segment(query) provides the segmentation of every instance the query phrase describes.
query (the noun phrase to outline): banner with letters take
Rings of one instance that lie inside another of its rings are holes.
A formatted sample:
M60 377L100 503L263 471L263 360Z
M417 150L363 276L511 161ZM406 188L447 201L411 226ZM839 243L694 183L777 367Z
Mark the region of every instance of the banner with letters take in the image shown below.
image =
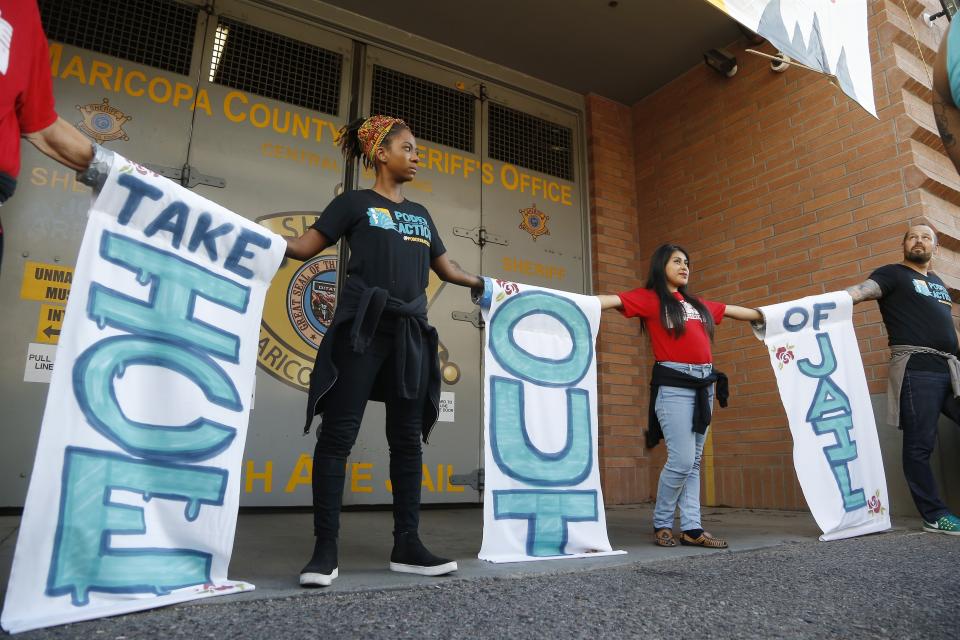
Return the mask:
M498 280L485 279L485 289L481 304L485 326L484 387L485 456L484 527L480 558L497 563L624 553L611 550L607 534L597 455L598 428L595 342L600 320L600 304L596 298Z
M852 319L852 298L845 292L841 291L761 308L767 326L764 337L794 441L794 465L805 498L813 516L823 532L821 540L841 539L890 529L888 494L875 420Z
M227 578L238 510L240 469L253 390L259 327L266 290L283 257L283 238L117 155L102 192L93 203L76 266L2 616L2 628L13 633L254 588Z

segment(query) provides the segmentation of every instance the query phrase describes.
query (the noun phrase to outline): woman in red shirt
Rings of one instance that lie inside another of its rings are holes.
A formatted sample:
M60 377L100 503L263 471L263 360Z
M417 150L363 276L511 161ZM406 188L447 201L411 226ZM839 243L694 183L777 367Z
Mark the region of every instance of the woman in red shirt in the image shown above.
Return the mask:
M690 268L688 252L678 245L664 243L653 253L646 286L615 295L598 295L602 309L617 308L627 317L640 317L642 327L650 336L656 361L651 384L650 429L647 433L647 447L653 447L662 436L667 442L668 456L659 480L654 518L656 544L667 547L677 546L673 531L675 512L679 506L681 522L680 544L726 549L728 543L702 530L700 511L700 462L707 429L711 420L715 382L722 407L726 405L727 388L726 375L713 369L711 347L715 326L725 317L747 321L763 319L760 312L754 309L703 300L687 290Z

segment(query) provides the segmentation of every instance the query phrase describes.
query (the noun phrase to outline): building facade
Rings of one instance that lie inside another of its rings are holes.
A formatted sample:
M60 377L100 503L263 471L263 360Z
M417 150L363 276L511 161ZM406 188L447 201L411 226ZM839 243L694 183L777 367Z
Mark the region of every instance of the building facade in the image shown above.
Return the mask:
M699 64L634 104L566 89L502 65L390 26L390 18L370 10L363 16L312 0L161 0L131 0L122 11L89 0L41 0L59 112L102 143L285 235L301 232L339 189L368 186L372 177L342 163L334 144L336 130L355 116L386 111L408 119L421 144L423 170L407 195L431 208L450 255L468 269L490 276L583 293L611 293L643 285L652 249L666 241L680 243L692 253L691 290L709 298L755 307L840 289L864 280L874 268L900 259L900 239L908 223L928 222L940 233L941 251L935 267L954 295L960 294L960 178L944 154L930 108L932 60L947 23L942 17L931 28L925 16L941 8L935 0L868 0L870 45L878 119L867 113L821 76L796 68L774 74L767 60L748 54L746 37L727 46L740 65L732 79ZM8 238L0 297L11 301L0 334L0 398L8 408L0 471L0 508L21 506L47 391L41 365L53 354L89 194L65 170L27 148L18 196L3 212ZM314 351L332 315L342 254L332 250L305 264L285 263L269 296L262 329L257 389L244 469L242 504L249 506L309 505L312 442L300 436L306 381ZM794 470L790 436L765 348L741 322L719 326L714 350L717 367L730 375L732 403L717 412L702 466L704 504L751 508L804 509ZM477 503L482 463L480 321L464 292L432 281L430 316L440 331L446 414L426 455L424 501L438 503ZM644 448L651 352L637 322L607 312L599 340L600 463L607 504L631 504L653 499L665 448ZM900 434L884 424L887 341L875 303L857 306L854 318L877 420L895 512L913 512L899 466ZM350 464L348 504L389 503L381 409L373 407ZM948 501L960 501L960 472L937 461ZM943 426L943 460L960 445L956 428ZM585 64L604 64L583 46Z

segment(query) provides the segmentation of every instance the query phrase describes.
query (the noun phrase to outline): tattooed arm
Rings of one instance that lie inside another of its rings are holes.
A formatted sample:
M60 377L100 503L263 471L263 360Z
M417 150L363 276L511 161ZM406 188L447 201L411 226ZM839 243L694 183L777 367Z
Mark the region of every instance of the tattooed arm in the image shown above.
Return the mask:
M870 278L861 283L847 288L846 291L852 298L854 304L869 300L875 300L882 297L882 292L879 285Z
M944 34L941 45L934 63L934 70L932 103L935 120L945 149L953 164L960 170L960 145L956 142L960 133L960 112L954 102L952 94L946 65L948 34Z

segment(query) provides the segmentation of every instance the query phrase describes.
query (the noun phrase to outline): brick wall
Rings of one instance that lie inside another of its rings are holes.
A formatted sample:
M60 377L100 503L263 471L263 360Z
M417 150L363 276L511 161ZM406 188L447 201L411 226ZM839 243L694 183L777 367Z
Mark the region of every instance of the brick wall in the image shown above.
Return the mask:
M597 96L588 96L588 145L591 191L592 272L595 292L619 291L635 286L640 266L638 256L640 218L638 214L631 111L628 107ZM648 457L643 447L643 437L638 425L643 424L647 393L643 364L648 346L641 338L638 325L613 312L605 312L598 344L598 367L600 442L600 456L604 470L602 477L605 501L609 503L633 503L648 500L655 491L655 485L650 485Z
M907 2L927 66L921 61L907 15L899 2L869 0L869 30L878 121L818 75L798 69L773 74L767 61L744 52L744 42L726 47L737 57L740 72L729 80L700 65L629 109L594 96L588 98L595 290L604 293L642 284L650 253L663 241L677 242L691 251L691 290L709 298L755 307L839 289L864 280L875 267L901 259L899 242L908 222L929 221L941 232L942 252L936 268L955 294L960 288L960 179L942 151L930 106L930 67L941 33L924 25L920 14L940 7L936 0ZM731 407L718 411L712 437L712 459L705 460L706 502L734 506L798 509L805 507L793 471L790 434L763 345L752 337L748 325L727 320L718 329L714 350L716 366L731 376ZM663 453L644 451L640 433L645 421L647 376L651 365L647 343L634 324L607 312L600 339L601 454L607 502L620 503L653 498ZM886 338L875 303L855 308L854 318L871 393L885 391ZM623 148L624 135L632 135L633 149Z

